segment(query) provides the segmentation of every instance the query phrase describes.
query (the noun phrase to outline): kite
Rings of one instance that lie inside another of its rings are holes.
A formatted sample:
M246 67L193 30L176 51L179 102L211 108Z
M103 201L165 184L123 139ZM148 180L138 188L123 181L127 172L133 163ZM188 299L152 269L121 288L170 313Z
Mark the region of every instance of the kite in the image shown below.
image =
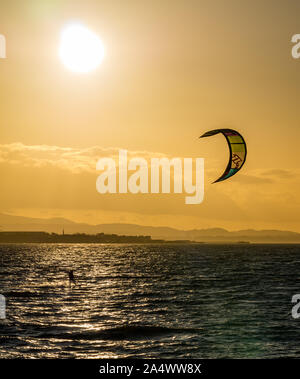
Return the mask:
M198 138L209 137L215 135L219 133L223 134L227 141L230 152L229 162L224 172L214 183L222 181L227 179L234 175L241 169L244 164L246 160L247 150L246 144L244 138L237 131L230 129L217 129L206 132Z

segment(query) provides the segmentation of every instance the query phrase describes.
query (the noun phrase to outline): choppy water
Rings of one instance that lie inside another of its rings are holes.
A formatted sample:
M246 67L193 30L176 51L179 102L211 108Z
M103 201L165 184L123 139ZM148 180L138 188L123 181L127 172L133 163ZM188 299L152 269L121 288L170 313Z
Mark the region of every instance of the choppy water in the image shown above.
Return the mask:
M300 356L300 320L291 318L292 296L300 292L300 246L289 245L66 245L21 244L17 245L0 245L0 292L7 298L7 320L0 320L0 358L39 358L46 357L73 358L133 358L137 357L158 358L250 358ZM66 270L74 268L78 286L69 289Z

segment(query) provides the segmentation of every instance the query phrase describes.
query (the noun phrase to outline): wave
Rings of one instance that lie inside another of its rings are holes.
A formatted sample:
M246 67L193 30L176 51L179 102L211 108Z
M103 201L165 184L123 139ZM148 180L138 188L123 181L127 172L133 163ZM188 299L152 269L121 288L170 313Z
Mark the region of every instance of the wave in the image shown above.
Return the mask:
M187 328L174 328L159 326L135 325L124 325L124 326L101 330L90 330L81 332L67 331L61 331L49 332L45 331L39 334L39 338L53 338L60 339L83 340L121 340L144 339L148 337L157 337L165 335L188 334L198 334L200 331L200 329Z
M24 291L9 291L11 292L6 292L2 294L7 298L25 298L34 297L38 297L42 296L40 294L36 292Z

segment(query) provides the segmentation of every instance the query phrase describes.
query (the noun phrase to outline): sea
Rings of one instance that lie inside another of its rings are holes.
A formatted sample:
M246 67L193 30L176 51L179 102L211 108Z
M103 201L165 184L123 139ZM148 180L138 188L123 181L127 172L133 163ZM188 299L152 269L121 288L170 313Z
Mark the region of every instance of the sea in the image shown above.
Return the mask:
M273 358L300 357L300 319L292 317L293 296L300 293L300 245L240 244L175 244L168 244L12 244L0 245L0 294L4 295L6 302L6 318L0 320L0 358L234 358ZM76 285L70 284L67 271L73 269Z

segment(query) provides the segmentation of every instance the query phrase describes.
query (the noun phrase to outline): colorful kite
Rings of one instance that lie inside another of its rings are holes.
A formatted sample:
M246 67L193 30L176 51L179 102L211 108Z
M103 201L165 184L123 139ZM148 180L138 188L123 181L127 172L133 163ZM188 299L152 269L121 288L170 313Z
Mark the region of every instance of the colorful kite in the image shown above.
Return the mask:
M229 162L224 172L221 177L217 179L214 183L222 181L227 179L234 175L241 169L245 162L247 153L247 149L246 144L244 139L237 131L230 129L218 129L212 130L207 132L198 138L208 137L216 134L221 133L225 136L230 150L230 155Z

